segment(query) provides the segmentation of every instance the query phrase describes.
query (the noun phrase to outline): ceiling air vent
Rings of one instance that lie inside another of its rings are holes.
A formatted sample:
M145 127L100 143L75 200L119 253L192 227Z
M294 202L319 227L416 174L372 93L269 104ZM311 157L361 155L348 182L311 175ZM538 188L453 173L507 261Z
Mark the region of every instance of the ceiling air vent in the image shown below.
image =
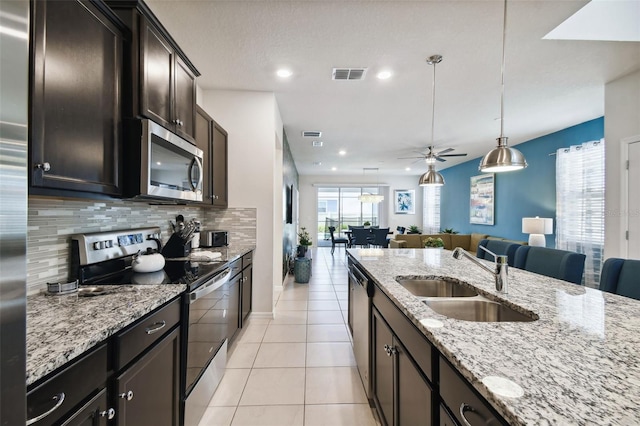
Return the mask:
M317 138L321 137L322 133L321 131L303 131L302 134L303 137Z
M333 80L360 80L364 79L367 69L368 68L333 68L332 77Z
M317 141L312 141L312 146L315 147L322 147L324 142L320 141L315 140Z

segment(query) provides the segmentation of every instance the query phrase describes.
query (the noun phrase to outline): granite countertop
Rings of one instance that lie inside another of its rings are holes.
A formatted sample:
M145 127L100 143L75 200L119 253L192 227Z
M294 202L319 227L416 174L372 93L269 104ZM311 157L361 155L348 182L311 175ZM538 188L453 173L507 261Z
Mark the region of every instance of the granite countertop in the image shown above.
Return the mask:
M493 276L466 259L454 260L451 251L432 249L348 249L349 253L356 259L378 285L417 327L510 424L637 424L640 414L640 301L611 294L513 268L509 268L509 289L507 295L496 292ZM439 315L394 280L401 275L422 275L451 277L472 285L485 297L501 301L522 312L527 312L539 317L538 321L490 323L462 321ZM492 375L505 378L523 388L524 395L520 397L501 396L501 390L484 384Z
M90 297L79 297L75 294L60 296L51 296L44 294L38 294L27 297L27 335L26 384L31 384L73 359L146 314L182 293L186 290L186 285L138 285L106 286L108 294Z

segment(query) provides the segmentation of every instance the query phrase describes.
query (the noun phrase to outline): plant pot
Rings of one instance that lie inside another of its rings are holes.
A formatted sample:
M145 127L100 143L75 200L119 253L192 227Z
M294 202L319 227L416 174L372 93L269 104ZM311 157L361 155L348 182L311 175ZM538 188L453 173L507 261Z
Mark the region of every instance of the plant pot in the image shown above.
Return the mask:
M307 252L308 248L307 246L300 245L298 246L297 247L297 257L302 258L300 257L305 257Z

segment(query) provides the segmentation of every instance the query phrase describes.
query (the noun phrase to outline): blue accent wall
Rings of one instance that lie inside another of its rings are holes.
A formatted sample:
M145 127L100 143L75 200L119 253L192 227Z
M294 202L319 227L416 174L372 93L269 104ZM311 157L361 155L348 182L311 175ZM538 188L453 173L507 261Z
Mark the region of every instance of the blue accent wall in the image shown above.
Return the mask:
M521 232L522 217L553 217L555 229L555 206L556 202L555 169L556 157L548 155L558 149L593 140L598 140L604 137L604 116L517 145L517 149L523 153L529 166L524 170L495 174L494 226L470 224L470 177L482 174L477 170L481 157L441 171L446 183L441 192L441 228L451 228L463 234L472 233L482 233L517 240L528 240L528 235ZM555 235L546 235L547 247L555 247Z

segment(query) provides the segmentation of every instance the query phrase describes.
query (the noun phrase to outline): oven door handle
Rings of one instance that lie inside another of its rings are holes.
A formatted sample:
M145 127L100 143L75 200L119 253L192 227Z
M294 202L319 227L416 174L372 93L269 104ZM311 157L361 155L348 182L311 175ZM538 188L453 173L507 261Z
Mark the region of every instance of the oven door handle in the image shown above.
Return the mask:
M195 291L191 292L189 296L189 304L193 303L197 300L205 296L218 289L226 283L228 282L231 275L231 270L232 269L228 268L207 283L202 286L198 287Z

